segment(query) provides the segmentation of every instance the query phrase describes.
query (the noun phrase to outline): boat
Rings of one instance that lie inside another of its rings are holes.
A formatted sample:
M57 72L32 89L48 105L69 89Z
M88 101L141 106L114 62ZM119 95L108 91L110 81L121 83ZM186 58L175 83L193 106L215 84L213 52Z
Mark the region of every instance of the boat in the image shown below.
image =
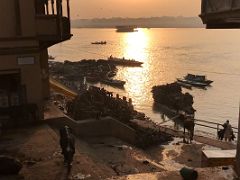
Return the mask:
M126 59L123 57L124 58L119 58L110 56L108 59L109 62L115 64L115 65L126 66L140 66L144 63L143 62L137 61L133 59Z
M190 84L188 84L178 81L175 82L180 85L182 87L188 89L192 89L192 85Z
M91 44L98 45L106 45L108 43L105 41L97 41L95 42L91 42Z
M139 31L135 29L136 27L137 26L132 26L128 25L129 26L116 26L116 32L136 32Z
M197 87L206 88L204 87L209 86L209 84L201 82L193 81L188 80L180 78L177 78L177 80L178 82L190 85Z
M197 82L204 83L209 85L214 82L212 80L208 80L205 75L201 75L187 74L184 78L185 80Z
M102 83L110 85L119 87L123 87L124 86L126 82L125 81L110 79L105 79L101 80Z

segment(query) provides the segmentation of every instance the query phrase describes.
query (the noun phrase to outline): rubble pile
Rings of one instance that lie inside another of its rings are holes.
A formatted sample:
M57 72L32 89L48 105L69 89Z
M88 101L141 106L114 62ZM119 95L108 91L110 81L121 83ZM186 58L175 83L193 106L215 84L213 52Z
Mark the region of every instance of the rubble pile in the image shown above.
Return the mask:
M107 116L111 116L123 122L128 122L133 116L133 107L131 103L131 100L128 102L125 96L122 100L119 96L113 97L113 93L107 91L103 88L100 88L92 86L89 89L80 95L75 99L73 101L69 101L67 104L67 112L73 119L77 120L81 120L91 118L98 119L101 117Z
M149 121L149 117L146 117L144 113L140 113L134 110L131 100L127 101L126 97L120 98L117 94L114 98L112 93L107 91L103 87L102 89L97 87L91 86L88 90L80 95L75 99L67 103L67 112L69 116L76 120L95 119L99 119L102 117L109 116L113 117L118 120L134 129L137 134L136 143L135 145L141 148L146 148L150 146L163 143L172 140L170 136L162 132L158 131L154 129L142 127L139 125L129 120L136 119L145 121Z
M155 130L155 129L148 128L144 128L140 126L136 126L135 129L137 132L137 137L136 146L141 147L139 148L145 149L152 146L164 143L173 140L172 136L169 135L163 132Z
M163 85L157 86L155 86L152 88L153 98L155 102L155 103L159 103L166 106L171 109L173 109L177 111L183 111L187 113L188 114L194 114L195 110L193 107L193 97L191 94L187 93L183 93L180 85L176 83L172 83L170 84Z

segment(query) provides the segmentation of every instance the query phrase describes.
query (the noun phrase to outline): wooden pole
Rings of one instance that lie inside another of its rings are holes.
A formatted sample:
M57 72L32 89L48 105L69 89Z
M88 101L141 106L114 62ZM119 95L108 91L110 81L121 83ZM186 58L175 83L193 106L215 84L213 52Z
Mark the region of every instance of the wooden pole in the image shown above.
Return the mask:
M70 21L70 5L69 0L67 0L67 16L69 19Z
M51 0L51 2L52 14L53 16L55 14L54 9L54 0Z
M15 8L16 22L16 34L17 36L21 36L22 35L21 20L20 5L19 0L15 0Z
M239 104L239 110L238 125L238 133L237 146L237 150L236 153L237 151L236 158L236 171L238 175L239 178L240 174L240 102Z

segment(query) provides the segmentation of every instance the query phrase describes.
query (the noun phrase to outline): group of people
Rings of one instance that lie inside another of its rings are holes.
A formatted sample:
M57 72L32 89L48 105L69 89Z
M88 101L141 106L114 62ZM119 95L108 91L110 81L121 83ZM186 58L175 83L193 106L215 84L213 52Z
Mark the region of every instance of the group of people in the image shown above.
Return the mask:
M223 126L223 129L219 130L218 133L218 138L219 140L223 140L224 138L224 140L229 142L233 141L236 137L235 136L231 125L228 119L222 126Z

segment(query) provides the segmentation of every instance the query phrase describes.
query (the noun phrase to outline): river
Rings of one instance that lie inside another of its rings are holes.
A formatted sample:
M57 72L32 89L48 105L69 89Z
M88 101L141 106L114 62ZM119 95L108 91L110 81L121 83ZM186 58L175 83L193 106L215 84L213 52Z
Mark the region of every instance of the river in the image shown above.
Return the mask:
M126 80L125 89L120 89L114 88L104 85L100 85L109 90L124 96L131 97L134 105L136 109L143 112L152 119L157 122L162 122L161 115L153 110L153 101L151 91L152 86L174 82L178 77L182 77L188 73L203 74L209 78L215 82L206 90L195 88L191 90L183 90L190 93L194 96L194 107L196 110L196 118L222 123L228 118L233 126L237 126L238 120L238 109L240 97L240 30L220 30L190 29L139 29L138 32L130 33L116 33L114 29L72 29L73 36L71 40L55 45L49 49L49 54L56 57L57 62L66 60L75 61L83 59L93 59L106 58L112 55L118 57L122 57L129 58L144 62L143 67L125 68L119 68L116 78L122 80ZM91 45L95 41L107 41L107 45Z

